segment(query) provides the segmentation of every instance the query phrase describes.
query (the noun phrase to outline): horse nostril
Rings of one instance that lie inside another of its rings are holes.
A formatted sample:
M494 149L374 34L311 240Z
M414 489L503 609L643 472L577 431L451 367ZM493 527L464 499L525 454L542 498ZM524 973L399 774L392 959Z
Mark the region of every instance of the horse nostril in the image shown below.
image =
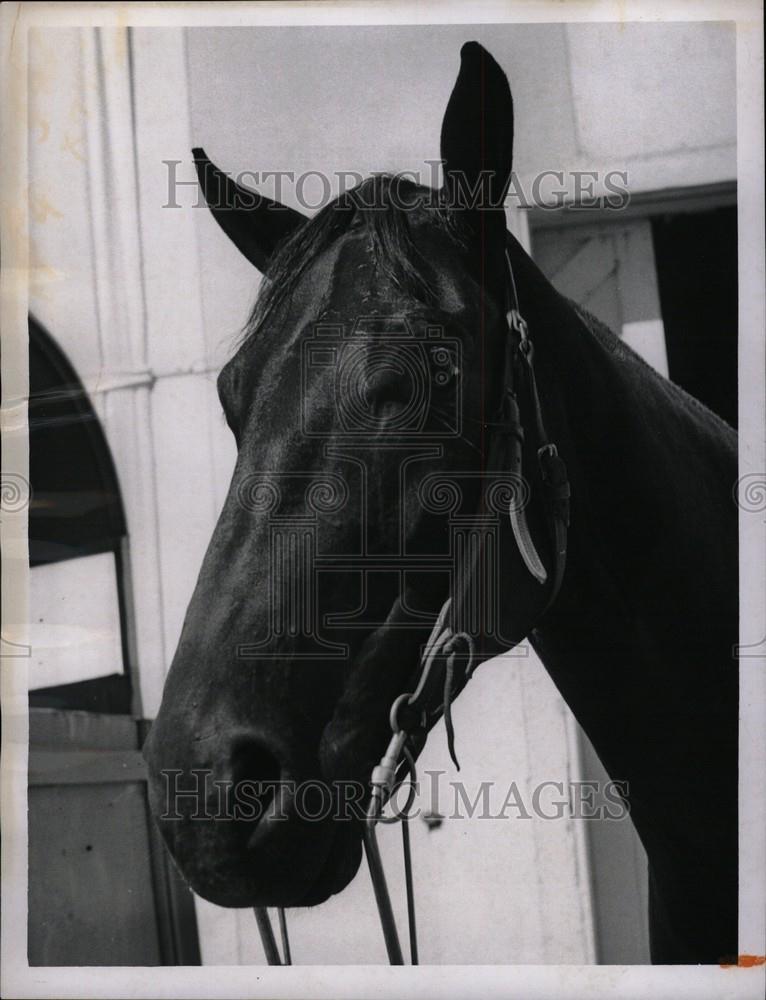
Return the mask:
M231 763L232 793L238 818L249 822L258 821L264 814L275 797L281 776L281 767L277 758L263 743L249 738L236 743L232 750Z
M280 764L275 755L261 742L254 740L240 740L234 746L232 752L232 771L234 780L244 780L276 782L279 778L281 773Z

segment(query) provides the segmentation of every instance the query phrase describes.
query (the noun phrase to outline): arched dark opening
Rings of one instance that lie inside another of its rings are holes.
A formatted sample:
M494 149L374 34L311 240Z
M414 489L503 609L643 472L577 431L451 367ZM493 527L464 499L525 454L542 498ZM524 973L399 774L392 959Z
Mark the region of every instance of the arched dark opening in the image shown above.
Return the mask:
M119 626L122 663L103 663L103 676L30 690L30 706L127 714L135 709L126 605L124 545L127 537L127 526L114 462L97 414L75 370L52 336L30 315L29 322L29 418L31 501L29 512L29 561L32 568L99 554L112 554L119 611Z

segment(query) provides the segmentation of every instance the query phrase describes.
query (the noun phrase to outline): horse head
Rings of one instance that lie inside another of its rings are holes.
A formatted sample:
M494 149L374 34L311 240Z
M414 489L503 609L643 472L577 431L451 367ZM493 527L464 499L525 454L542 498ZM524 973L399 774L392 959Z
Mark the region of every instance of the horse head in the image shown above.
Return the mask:
M321 812L327 788L355 782L363 789L387 742L389 706L411 679L434 621L448 594L454 565L444 514L478 508L491 421L499 406L506 335L504 289L506 229L503 202L511 176L513 112L509 86L503 71L480 45L471 42L462 48L461 66L442 124L443 189L435 192L399 177L376 176L343 193L310 219L237 184L195 149L197 170L208 204L225 232L265 277L242 343L218 377L220 400L239 449L231 486L204 560L147 747L153 813L179 866L197 893L220 905L306 905L320 902L349 883L361 858L359 823Z

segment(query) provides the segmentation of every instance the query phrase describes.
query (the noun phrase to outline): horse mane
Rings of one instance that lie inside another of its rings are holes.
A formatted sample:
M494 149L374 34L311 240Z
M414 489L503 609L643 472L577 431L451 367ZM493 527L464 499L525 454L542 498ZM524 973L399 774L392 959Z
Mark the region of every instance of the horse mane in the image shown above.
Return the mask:
M678 384L660 374L640 355L603 322L576 301L565 297L569 305L591 333L611 354L637 367L649 381L662 386L665 393L671 394L676 405L696 415L717 432L730 446L736 433L729 423Z
M277 247L243 332L243 343L254 336L265 320L289 298L306 269L339 238L355 227L368 235L374 263L394 286L407 296L426 306L437 305L436 276L414 242L411 229L414 224L427 220L437 225L460 247L465 247L465 238L457 214L446 210L440 192L416 184L401 175L375 174L341 194L291 234Z

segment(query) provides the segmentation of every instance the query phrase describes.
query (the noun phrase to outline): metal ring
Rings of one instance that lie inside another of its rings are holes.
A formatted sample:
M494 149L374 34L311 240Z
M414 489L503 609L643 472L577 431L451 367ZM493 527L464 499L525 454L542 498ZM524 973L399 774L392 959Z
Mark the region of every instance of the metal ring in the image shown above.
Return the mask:
M464 675L465 681L469 680L472 675L476 665L476 652L474 640L466 631L456 632L451 641L454 642L461 639L465 644L467 650L466 654L461 654L466 656L468 661L464 670Z
M458 652L455 647L461 642L465 644L467 655L472 658L475 654L475 648L473 639L466 631L461 631L453 634L444 650L454 655Z
M398 714L403 704L408 704L412 697L412 693L406 692L397 697L392 704L390 709L389 718L390 725L392 732L396 734L403 731L403 727L399 723Z

